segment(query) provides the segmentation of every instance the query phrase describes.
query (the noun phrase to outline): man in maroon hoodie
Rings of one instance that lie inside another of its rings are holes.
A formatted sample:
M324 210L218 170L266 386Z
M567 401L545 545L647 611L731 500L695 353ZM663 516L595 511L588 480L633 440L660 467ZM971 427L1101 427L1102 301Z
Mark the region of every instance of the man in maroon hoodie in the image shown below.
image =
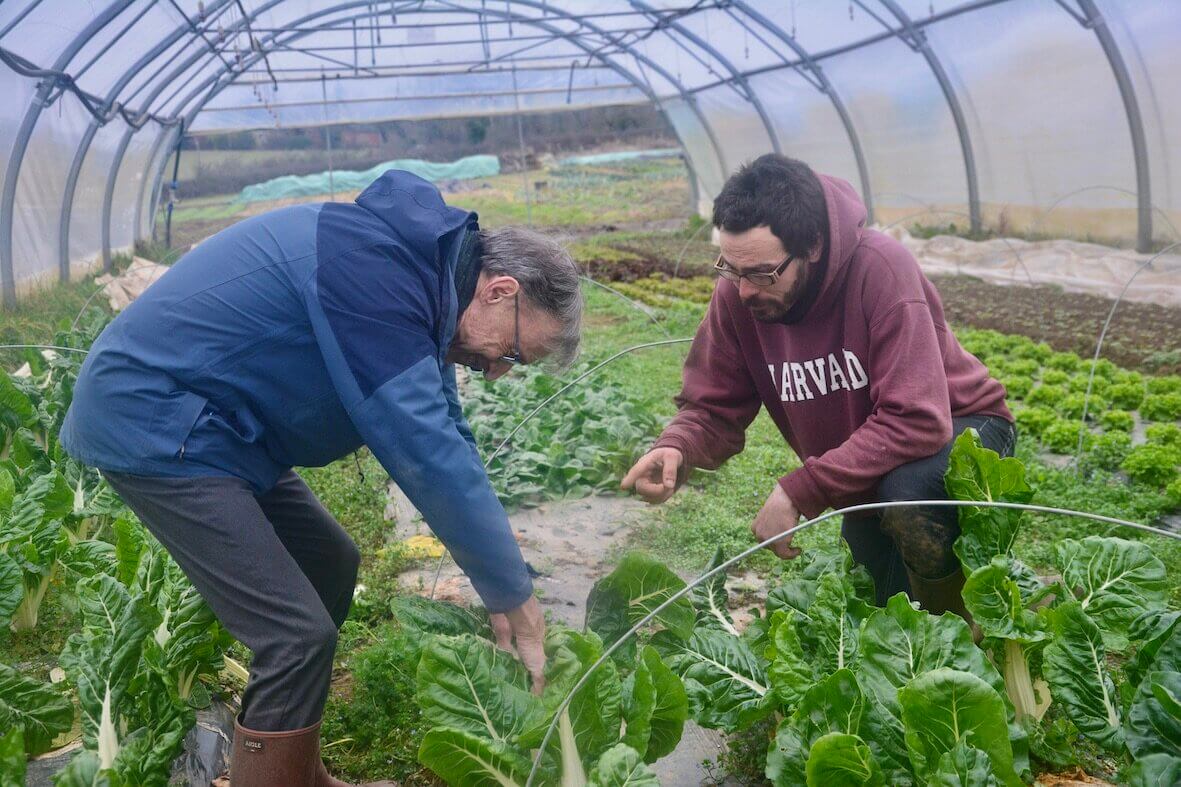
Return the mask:
M744 432L763 405L804 465L778 480L751 527L760 542L826 510L860 503L946 498L943 479L954 435L975 427L985 445L1004 455L1012 452L1016 434L1003 389L978 359L963 349L945 322L940 297L907 249L887 235L865 227L866 209L848 182L815 173L804 163L771 153L748 164L731 177L714 203L713 223L720 231L721 253L715 266L721 277L686 361L678 414L621 483L654 504L668 500L693 466L714 469L744 448ZM949 507L905 507L845 516L841 531L857 561L867 567L875 580L878 604L902 590L935 614L949 609L966 616L960 595L965 576L951 546L959 533L956 510ZM772 547L782 559L799 555L789 536Z

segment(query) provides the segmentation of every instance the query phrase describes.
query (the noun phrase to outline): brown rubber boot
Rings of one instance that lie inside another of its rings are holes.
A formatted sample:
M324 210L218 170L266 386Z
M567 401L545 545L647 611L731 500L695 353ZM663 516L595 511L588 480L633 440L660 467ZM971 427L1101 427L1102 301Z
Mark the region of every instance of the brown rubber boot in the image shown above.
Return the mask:
M931 579L921 576L908 566L907 571L911 589L911 598L930 613L937 615L950 611L964 619L968 624L977 643L981 640L981 634L964 604L962 596L962 592L966 579L962 568L958 568L952 573L940 579Z
M330 776L320 756L320 722L298 730L275 732L254 731L244 727L235 718L235 732L232 750L229 787L353 787ZM359 787L398 787L393 781L366 783Z
M236 717L231 759L230 778L231 787L318 787L319 765L319 723L297 730L274 732L255 731L244 727Z

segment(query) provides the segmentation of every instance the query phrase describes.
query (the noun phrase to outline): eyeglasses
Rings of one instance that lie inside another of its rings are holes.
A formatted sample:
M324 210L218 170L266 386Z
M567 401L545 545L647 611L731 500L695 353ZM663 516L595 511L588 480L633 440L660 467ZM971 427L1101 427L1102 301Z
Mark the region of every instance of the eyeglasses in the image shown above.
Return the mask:
M514 294L514 340L513 344L514 352L510 355L504 355L500 356L499 360L514 365L519 365L524 363L521 352L519 328L519 294Z
M777 266L772 272L759 272L743 273L737 270L724 260L720 253L713 267L718 275L730 281L737 282L744 279L757 286L766 287L774 285L785 270L795 258L790 256Z

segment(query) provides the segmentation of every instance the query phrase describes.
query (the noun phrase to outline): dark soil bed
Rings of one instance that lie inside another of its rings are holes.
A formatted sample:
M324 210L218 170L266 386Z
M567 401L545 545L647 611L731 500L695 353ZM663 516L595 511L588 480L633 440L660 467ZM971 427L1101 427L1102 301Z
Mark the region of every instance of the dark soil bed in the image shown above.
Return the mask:
M968 276L933 276L932 280L942 296L947 319L951 324L991 329L1007 333L1019 333L1049 344L1056 350L1074 352L1084 357L1093 356L1097 339L1114 299L1066 292L1051 286L1006 286L990 284ZM1102 356L1124 367L1152 373L1178 373L1181 369L1181 309L1121 300L1103 345Z

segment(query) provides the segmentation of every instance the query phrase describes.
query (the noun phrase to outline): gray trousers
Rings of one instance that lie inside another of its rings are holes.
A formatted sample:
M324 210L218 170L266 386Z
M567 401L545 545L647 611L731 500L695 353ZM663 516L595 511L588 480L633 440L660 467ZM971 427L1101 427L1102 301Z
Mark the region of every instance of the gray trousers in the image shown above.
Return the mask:
M878 605L883 606L888 598L899 592L911 593L907 567L921 577L938 580L959 569L959 560L951 549L960 532L957 507L903 507L845 515L842 525L842 535L850 547L854 560L868 569L874 580ZM947 499L944 479L955 437L971 426L978 431L982 445L1004 456L1012 456L1017 435L1014 425L1001 417L975 415L953 418L953 439L934 455L902 465L886 475L878 485L876 501L938 500Z
M257 498L245 480L229 477L170 478L138 476L104 471L104 477L172 556L228 631L253 652L250 677L243 695L242 725L261 731L299 730L320 720L329 688L338 630L348 615L359 564L359 553L354 542L295 472L287 471L273 488Z

